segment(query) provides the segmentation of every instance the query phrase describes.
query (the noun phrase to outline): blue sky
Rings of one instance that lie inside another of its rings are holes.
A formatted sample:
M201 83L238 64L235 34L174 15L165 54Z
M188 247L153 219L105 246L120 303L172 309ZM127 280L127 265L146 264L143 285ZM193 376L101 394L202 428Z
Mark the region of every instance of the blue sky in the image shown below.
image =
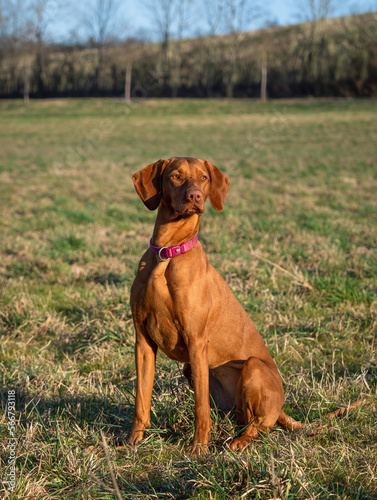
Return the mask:
M155 36L150 17L142 4L142 0L120 0L121 6L118 11L118 17L121 24L124 24L124 33L131 36L137 34L142 35L146 35L150 38ZM83 32L84 23L82 18L84 10L81 10L80 5L72 0L71 5L65 9L65 15L60 16L50 27L50 33L55 40L68 41L70 37L71 32ZM269 12L267 19L276 21L281 25L292 24L298 21L294 14L294 0L266 0ZM266 21L260 21L250 25L249 29L256 29L262 27ZM189 35L194 36L199 33L194 32ZM200 31L199 25L196 31ZM93 3L97 0L92 0Z
M142 36L155 40L157 37L157 32L153 30L151 19L142 3L142 0L121 0L121 6L118 11L118 31L122 34L121 38L127 38L127 36ZM308 5L309 0L266 0L265 4L268 10L268 14L262 19L250 24L247 29L257 29L265 26L266 21L275 21L282 26L289 24L294 24L304 20L301 8L301 18L299 5ZM83 32L85 10L81 10L81 16L79 13L80 5L85 6L72 0L71 7L66 10L66 15L60 17L50 28L50 33L56 41L70 41L72 32L81 33L82 37L86 38L88 34ZM335 4L342 5L341 10L335 13L338 15L345 15L360 9L361 4L369 8L368 0L352 4L352 0L342 2L334 2ZM205 30L204 26L200 27L200 18L199 16L194 28L187 32L185 36L195 36L199 34L204 34ZM97 0L90 0L94 2Z
M290 6L290 0L267 0L267 4L271 7L269 9L271 13L268 19L275 19L282 25L291 24L295 22L294 15L293 17L292 12L296 9ZM140 1L136 0L129 0L125 6L128 11L133 18L136 24L147 27L150 24L143 14L144 9ZM294 1L292 1L292 5L294 5Z
M298 22L297 17L295 16L297 1L291 0L266 0L266 6L270 13L268 16L268 20L276 20L280 25L293 24ZM141 0L129 0L125 2L125 7L133 21L133 25L146 28L150 27L150 20L145 15L145 10L140 1ZM259 21L251 25L251 29L257 29L266 22L264 21Z

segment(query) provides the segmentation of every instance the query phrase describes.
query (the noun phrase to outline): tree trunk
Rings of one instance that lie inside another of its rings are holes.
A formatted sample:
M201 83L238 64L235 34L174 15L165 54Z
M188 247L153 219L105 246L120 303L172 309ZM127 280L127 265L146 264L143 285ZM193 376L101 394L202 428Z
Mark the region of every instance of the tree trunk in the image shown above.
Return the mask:
M172 97L175 98L177 97L180 83L181 67L181 42L180 40L176 42L175 59L175 61L173 73L172 90Z
M27 104L29 103L30 85L30 68L27 64L25 67L24 76L24 103Z
M227 84L226 89L226 94L228 98L234 98L234 90L236 78L236 72L238 55L239 45L239 40L240 32L234 32L231 36L231 45L229 53L229 67Z
M131 100L131 89L132 69L132 65L130 62L127 66L126 70L125 87L125 100L126 102L130 102Z
M169 60L169 52L170 38L168 33L165 33L164 38L162 42L161 49L161 69L163 85L163 92L167 92L166 91L168 85L170 69Z
M44 88L43 67L43 56L39 48L38 51L36 55L35 66L37 84L37 88L38 94L40 97L44 97Z
M232 45L232 47L230 51L230 55L229 68L227 84L226 89L226 94L228 98L233 98L234 96L234 89L235 73L236 67L237 51L237 47L236 40L233 40Z
M261 88L260 97L262 102L266 102L267 100L267 54L265 51L263 54L262 64L261 77Z
M209 43L207 61L207 80L206 84L207 90L207 97L212 97L213 85L214 60L214 52L215 54L214 45L214 37L211 33Z
M103 51L104 49L102 45L103 44L100 44L97 49L97 58L98 56L97 62L97 66L95 70L94 83L94 88L95 92L99 92L99 91L101 87L101 81L103 65L104 57Z

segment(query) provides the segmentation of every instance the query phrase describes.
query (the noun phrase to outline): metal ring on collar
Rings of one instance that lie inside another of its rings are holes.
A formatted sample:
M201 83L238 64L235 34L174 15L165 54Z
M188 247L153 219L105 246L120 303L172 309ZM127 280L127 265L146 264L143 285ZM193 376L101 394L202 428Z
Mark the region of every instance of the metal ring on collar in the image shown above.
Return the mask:
M164 247L160 248L160 249L158 253L158 255L161 261L167 261L171 259L169 257L165 258L164 259L161 255L161 251L167 248L168 247Z

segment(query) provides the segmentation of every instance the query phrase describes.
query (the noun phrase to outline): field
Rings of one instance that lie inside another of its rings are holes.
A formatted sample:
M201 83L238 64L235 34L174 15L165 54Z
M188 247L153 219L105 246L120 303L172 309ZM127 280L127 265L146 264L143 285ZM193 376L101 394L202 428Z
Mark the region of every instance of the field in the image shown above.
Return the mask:
M148 100L128 104L114 100L75 100L33 101L26 107L18 101L0 101L0 389L2 408L0 419L0 497L17 499L213 498L292 499L377 499L377 359L376 355L377 269L377 100L310 101L273 101L266 104L252 101ZM173 156L193 156L209 160L230 176L231 184L224 212L218 214L208 206L202 218L200 238L212 264L217 268L259 328L283 375L286 397L284 411L309 425L308 431L291 433L277 427L240 454L231 453L223 443L239 431L233 415L221 415L213 407L210 455L195 460L187 454L193 433L194 396L183 379L180 366L159 353L152 404L152 426L138 450L123 445L132 423L135 390L134 337L128 295L138 261L151 237L155 213L147 211L133 189L132 174L152 161ZM327 412L364 397L365 403L341 419L321 419ZM16 462L14 494L8 482L14 455ZM324 428L314 437L308 437L321 420ZM14 393L16 421L11 410Z

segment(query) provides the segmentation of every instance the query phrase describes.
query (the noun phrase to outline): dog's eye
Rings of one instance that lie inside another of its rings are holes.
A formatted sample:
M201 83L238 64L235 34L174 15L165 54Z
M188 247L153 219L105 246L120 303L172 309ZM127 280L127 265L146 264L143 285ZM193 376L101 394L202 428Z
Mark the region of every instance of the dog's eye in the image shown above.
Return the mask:
M207 178L204 174L201 178L202 182L203 181L207 180Z
M177 174L174 174L170 177L173 179L178 179L178 181L181 177L180 174L176 173Z

